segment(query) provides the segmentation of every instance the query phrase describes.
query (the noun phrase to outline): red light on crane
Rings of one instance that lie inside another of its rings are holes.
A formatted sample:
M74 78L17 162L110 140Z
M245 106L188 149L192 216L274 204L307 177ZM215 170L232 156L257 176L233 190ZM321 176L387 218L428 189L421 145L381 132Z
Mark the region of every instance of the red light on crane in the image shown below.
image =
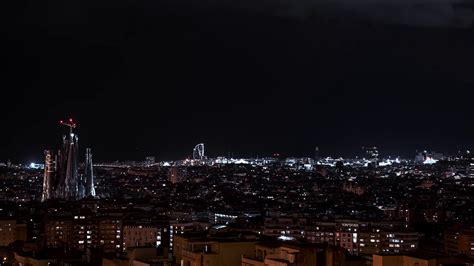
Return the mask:
M60 124L64 126L66 126L70 128L70 133L73 134L73 129L77 126L75 122L74 123L72 118L69 118L68 121L70 122L64 122L64 120L60 120Z

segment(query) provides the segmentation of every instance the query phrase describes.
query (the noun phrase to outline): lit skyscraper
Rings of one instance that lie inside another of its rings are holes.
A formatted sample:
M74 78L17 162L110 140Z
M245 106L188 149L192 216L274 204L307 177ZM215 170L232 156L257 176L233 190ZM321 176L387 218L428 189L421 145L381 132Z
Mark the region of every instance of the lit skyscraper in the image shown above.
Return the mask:
M197 160L201 160L205 158L204 155L204 143L200 143L195 146L193 150L193 159Z

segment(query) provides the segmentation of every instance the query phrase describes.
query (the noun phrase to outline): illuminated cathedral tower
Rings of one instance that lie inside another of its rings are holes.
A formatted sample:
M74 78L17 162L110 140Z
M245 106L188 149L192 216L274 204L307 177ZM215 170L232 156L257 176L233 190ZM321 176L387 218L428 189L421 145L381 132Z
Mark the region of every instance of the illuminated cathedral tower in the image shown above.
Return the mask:
M70 123L66 123L62 122L62 124L70 127L69 134L63 136L63 144L61 149L58 155L59 175L59 181L56 193L56 197L69 200L73 200L81 198L81 183L78 174L78 165L77 161L78 155L78 136L73 133L73 129L77 126L73 123L71 118Z
M91 196L95 197L96 193L95 194L94 181L93 169L92 158L91 149L87 147L86 152L85 165L84 169L85 183L85 187L84 196L87 197Z
M42 196L41 200L44 201L49 199L53 197L54 181L53 179L56 171L55 166L55 161L53 157L53 152L50 150L45 150L45 159L44 170L43 187Z
M61 124L69 127L69 134L63 136L62 146L55 158L51 150L45 151L45 168L43 186L42 201L54 198L69 200L76 200L81 199L87 196L95 196L94 181L92 165L92 157L90 149L86 149L86 158L84 175L79 175L78 162L78 137L72 130L77 127L71 118L68 122L60 121Z

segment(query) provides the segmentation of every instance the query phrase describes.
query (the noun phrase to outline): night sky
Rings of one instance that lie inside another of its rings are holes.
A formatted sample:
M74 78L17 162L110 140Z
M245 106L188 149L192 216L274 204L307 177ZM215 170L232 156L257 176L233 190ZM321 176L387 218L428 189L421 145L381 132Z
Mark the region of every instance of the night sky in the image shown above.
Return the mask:
M402 5L377 6L355 1L348 5L341 0L335 7L306 1L299 6L270 0L249 2L224 0L215 2L150 0L56 1L19 0L0 3L1 45L0 161L41 162L44 149L58 147L61 136L67 130L57 125L60 119L72 117L78 122L79 145L81 149L91 147L96 161L141 160L146 156L155 156L159 159L183 159L190 156L194 145L204 141L208 156L267 156L277 151L286 156L313 156L314 146L319 146L323 155L350 156L360 154L360 146L377 145L384 155L414 156L417 148L449 152L473 146L474 30L469 9L454 11L442 1L429 5L404 1Z

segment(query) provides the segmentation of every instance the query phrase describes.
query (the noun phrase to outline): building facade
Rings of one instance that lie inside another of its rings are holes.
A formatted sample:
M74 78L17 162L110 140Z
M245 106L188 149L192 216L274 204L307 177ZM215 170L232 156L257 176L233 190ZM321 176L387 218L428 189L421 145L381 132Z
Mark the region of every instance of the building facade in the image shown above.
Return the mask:
M27 237L27 233L26 224L17 223L17 221L15 220L0 220L0 247L3 246L7 246L17 240L21 240L25 241Z
M470 227L454 227L446 230L444 236L445 248L445 252L452 255L463 254L468 256L474 258L474 228Z

